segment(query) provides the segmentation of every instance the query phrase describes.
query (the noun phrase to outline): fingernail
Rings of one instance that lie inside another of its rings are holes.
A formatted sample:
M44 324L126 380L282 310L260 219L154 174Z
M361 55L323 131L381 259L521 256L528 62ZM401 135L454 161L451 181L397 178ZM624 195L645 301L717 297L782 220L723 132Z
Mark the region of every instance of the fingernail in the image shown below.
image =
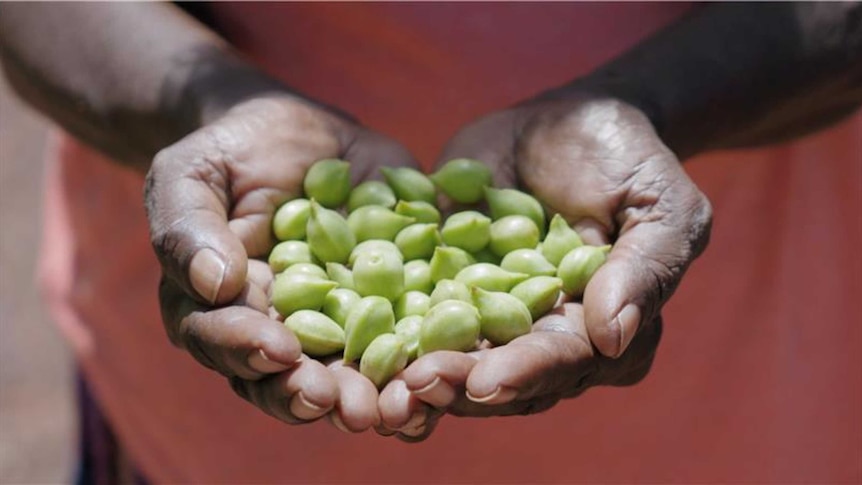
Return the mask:
M328 415L331 423L338 429L343 432L351 434L354 433L348 429L344 424L337 412L333 412Z
M250 352L248 359L248 365L256 371L266 374L280 372L288 369L289 366L276 362L268 358L268 357L261 348L260 350Z
M318 406L306 400L302 392L298 392L291 401L290 406L290 412L297 418L305 420L310 420L318 418L330 410L329 409Z
M215 303L225 276L226 270L226 264L222 258L211 248L203 248L196 253L192 258L189 269L189 276L191 284L197 293L211 303Z
M468 390L466 394L469 399L474 402L484 404L502 404L507 403L513 400L517 397L517 392L515 389L503 386L499 386L494 392L486 396L481 396L483 397L472 395Z
M421 411L416 411L406 423L402 426L397 429L400 431L414 429L420 426L424 426L427 416L425 412Z
M448 383L437 376L431 383L420 389L412 391L413 394L423 401L436 407L445 407L452 403L455 399L455 390Z
M619 349L617 353L614 357L618 357L622 355L627 348L636 332L639 326L641 315L640 309L634 304L627 304L617 315L614 321L619 328Z
M420 436L426 432L426 424L419 425L421 426L405 429L398 430L400 434L410 437L416 437Z

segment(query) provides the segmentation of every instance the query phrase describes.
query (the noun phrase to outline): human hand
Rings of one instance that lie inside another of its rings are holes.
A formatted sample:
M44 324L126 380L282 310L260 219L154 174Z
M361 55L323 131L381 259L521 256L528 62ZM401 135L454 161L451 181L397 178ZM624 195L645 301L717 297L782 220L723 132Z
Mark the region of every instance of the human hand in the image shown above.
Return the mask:
M573 397L594 385L626 385L638 382L648 373L661 333L660 309L672 294L690 263L702 252L708 241L712 212L708 201L687 176L673 152L665 146L648 118L637 108L618 100L583 94L540 99L483 118L461 130L446 147L440 161L467 156L491 165L497 186L518 185L536 196L551 213L560 212L590 245L614 244L608 260L593 277L585 291L582 305L571 302L535 322L532 332L503 346L471 353L434 352L417 360L382 391L379 403L384 427L411 441L428 437L443 409L456 415L483 416L535 413L552 407L559 399Z
M305 171L315 160L340 157L352 161L352 175L359 180L377 172L377 165L395 166L413 164L412 158L402 146L329 111L286 94L262 97L239 103L222 116L157 154L147 177L146 203L153 246L164 270L160 296L164 325L172 343L186 350L202 364L228 377L235 392L272 416L289 423L303 423L328 415L342 430L361 431L379 423L376 387L356 370L336 362L328 365L302 355L299 342L284 325L270 316L267 290L273 276L268 264L251 258L264 258L275 244L270 224L276 208L285 201L300 195Z

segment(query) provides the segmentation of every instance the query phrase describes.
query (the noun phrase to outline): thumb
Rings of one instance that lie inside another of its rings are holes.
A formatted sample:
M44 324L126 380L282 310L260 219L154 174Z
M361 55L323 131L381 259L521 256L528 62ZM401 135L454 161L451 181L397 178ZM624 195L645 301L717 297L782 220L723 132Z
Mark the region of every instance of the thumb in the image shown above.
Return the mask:
M198 152L195 142L167 148L155 157L146 181L145 200L150 227L151 242L166 274L182 287L184 291L209 304L222 304L233 300L244 287L248 262L244 246L228 226L228 215L230 175L225 165L216 153L212 158Z
M711 209L707 200L683 174L683 179L663 192L663 197L645 212L633 207L625 209L620 236L615 243L607 261L591 279L584 293L585 320L590 339L603 356L619 358L629 345L642 323L651 321L658 317L662 306L672 295L689 265L704 249L708 241L711 222Z

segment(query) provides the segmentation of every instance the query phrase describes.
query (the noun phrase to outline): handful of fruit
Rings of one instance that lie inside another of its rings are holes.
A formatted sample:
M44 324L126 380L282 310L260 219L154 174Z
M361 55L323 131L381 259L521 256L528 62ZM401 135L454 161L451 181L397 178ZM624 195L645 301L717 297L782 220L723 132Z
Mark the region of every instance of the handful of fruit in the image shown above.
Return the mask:
M558 213L547 225L544 210L536 198L515 189L493 189L491 173L483 163L469 159L451 160L430 177L410 168L381 168L386 182L368 181L351 188L348 162L329 158L314 163L304 179L305 198L294 199L279 207L273 221L274 234L281 242L270 252L269 263L275 275L271 293L272 305L299 340L306 355L321 357L343 352L345 362L359 361L360 371L380 388L416 357L438 350L471 351L484 339L493 345L502 345L530 331L533 322L551 310L560 301L561 291L574 298L580 297L593 273L604 263L611 246L585 246L579 236ZM474 210L456 212L444 220L435 203L438 190L459 204L476 204L485 199L491 217Z

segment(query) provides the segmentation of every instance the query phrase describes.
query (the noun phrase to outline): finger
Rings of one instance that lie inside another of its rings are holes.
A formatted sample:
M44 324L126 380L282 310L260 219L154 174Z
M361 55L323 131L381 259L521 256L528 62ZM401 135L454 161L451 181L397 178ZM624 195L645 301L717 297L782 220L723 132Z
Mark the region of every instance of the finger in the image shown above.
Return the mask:
M443 415L442 410L429 410L427 418L425 422L415 427L411 427L403 428L396 433L396 437L400 440L407 443L417 443L426 440L434 431Z
M479 359L475 353L467 353L448 351L437 351L423 356L410 365L402 372L401 377L407 387L415 397L432 406L439 408L445 408L452 404L458 396L462 395L467 378Z
M411 393L404 382L397 376L387 384L385 388L381 391L378 403L381 419L381 424L385 429L397 431L403 429L415 429L425 424L429 416L430 408Z
M217 150L210 148L213 153L203 153L196 148L211 144L190 140L161 151L155 158L147 177L145 198L150 227L152 245L166 273L187 292L210 304L221 304L234 299L244 286L247 267L247 256L242 243L228 227L227 212L230 201L229 193L230 175ZM193 137L204 136L196 133Z
M711 208L703 195L693 186L684 173L679 173L679 179L654 198L650 198L648 190L639 191L638 199L626 201L628 208L619 216L621 232L612 249L607 262L599 269L590 281L584 293L585 318L590 340L603 355L616 358L623 354L643 321L653 320L659 313L662 306L672 295L688 266L703 250L708 240L711 221Z
M232 386L237 393L270 415L290 424L300 424L316 420L326 415L333 409L337 402L339 393L336 379L322 363L313 359L303 358L298 365L284 372L268 376L257 381L252 381L237 379L232 380Z
M339 389L339 398L335 409L330 415L330 419L335 426L343 431L353 433L361 432L378 425L380 421L380 416L378 410L378 391L372 382L360 373L353 367L344 364L341 358L335 360L327 366L332 372L337 382Z
M535 324L533 332L515 339L506 345L492 349L486 352L472 370L466 382L467 397L473 402L485 405L496 405L550 396L558 398L569 395L584 387L590 376L596 372L597 366L592 347L586 337L586 330L583 323L583 311L581 305L566 304L556 312L543 317Z
M229 377L236 376L252 380L260 378L264 375L283 371L295 365L301 354L301 347L295 337L284 325L270 319L264 314L249 307L233 306L216 309L205 308L186 295L173 280L163 278L160 287L160 299L162 306L162 318L167 333L172 343L190 352L200 363Z

